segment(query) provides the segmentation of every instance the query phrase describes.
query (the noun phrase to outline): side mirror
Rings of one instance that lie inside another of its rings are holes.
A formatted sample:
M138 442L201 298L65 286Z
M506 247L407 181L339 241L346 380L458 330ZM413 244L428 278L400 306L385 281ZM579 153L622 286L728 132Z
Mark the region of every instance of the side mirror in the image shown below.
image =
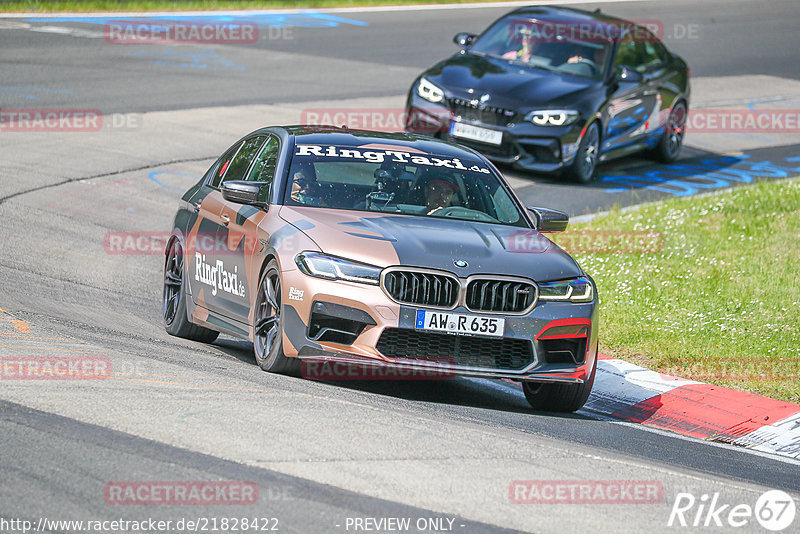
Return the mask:
M228 201L240 204L251 205L259 207L265 207L269 204L262 197L262 192L266 183L262 182L238 181L228 181L221 184L221 192L224 199Z
M526 208L533 214L536 221L537 230L541 232L560 232L567 229L569 222L569 217L567 213L561 211L545 208L533 207Z
M616 74L616 80L629 83L637 83L643 81L643 75L636 70L626 66L622 66L617 69Z
M461 32L454 36L453 40L457 45L463 49L469 47L477 35L465 32Z

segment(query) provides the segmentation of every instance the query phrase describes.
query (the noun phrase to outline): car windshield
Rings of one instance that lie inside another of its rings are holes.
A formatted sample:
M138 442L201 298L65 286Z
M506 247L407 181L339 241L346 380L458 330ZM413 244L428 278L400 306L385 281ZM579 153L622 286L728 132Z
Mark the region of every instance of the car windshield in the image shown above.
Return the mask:
M528 223L500 180L483 161L426 153L416 149L401 146L385 145L346 146L301 144L295 146L285 200L286 205L305 206L446 218L527 227Z
M480 36L470 48L469 52L494 57L548 70L595 79L601 78L605 71L611 48L611 41L604 25L591 22L544 21L516 16L511 16L500 20Z

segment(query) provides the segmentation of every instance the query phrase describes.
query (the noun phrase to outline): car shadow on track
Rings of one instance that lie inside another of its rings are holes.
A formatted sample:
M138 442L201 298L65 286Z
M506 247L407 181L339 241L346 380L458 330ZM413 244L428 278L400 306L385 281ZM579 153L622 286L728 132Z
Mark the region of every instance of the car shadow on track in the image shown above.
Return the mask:
M644 176L650 172L668 172L675 169L682 169L684 165L698 165L710 159L714 161L716 166L721 167L734 165L741 159L733 156L726 156L720 153L695 147L684 147L681 157L673 163L668 164L660 163L639 154L635 154L599 164L593 181L583 184L572 181L568 178L559 174L545 174L523 171L504 164L497 164L498 169L507 177L528 181L532 184L543 184L569 186L574 186L584 188L607 188L606 178L622 175Z
M675 162L668 164L658 163L641 156L633 155L600 165L595 179L586 184L577 184L557 175L546 175L527 173L505 166L500 167L504 175L534 185L575 186L584 189L648 189L681 196L704 190L740 184L767 178L778 178L798 174L797 159L800 154L800 144L775 145L758 149L748 150L738 155L725 154L696 147L686 147L681 158Z
M360 392L400 401L417 402L458 407L483 409L502 412L550 417L589 419L582 415L533 411L521 391L498 380L480 379L455 377L438 380L428 378L414 379L366 380L324 380L306 377L299 377L310 384L318 385L324 389L333 388ZM238 339L220 338L212 345L221 352L253 367L253 373L257 374L261 372L255 362L252 343ZM298 378L286 377L291 381Z
M228 355L244 363L255 366L258 369L255 359L253 346L252 342L240 339L220 336L211 346Z
M600 166L595 180L586 184L578 184L559 177L526 173L506 167L500 167L524 203L564 210L573 215L583 215L609 209L616 205L621 207L668 198L687 196L768 179L777 179L797 175L800 171L796 161L800 153L800 145L788 145L751 150L739 155L729 155L688 146L682 158L672 164L660 164L639 156L631 156Z
M499 380L454 377L446 380L344 381L336 381L326 382L332 385L407 401L423 402L462 407L485 409L507 413L526 414L534 416L583 419L590 419L580 414L535 411L530 407L521 390L516 391L511 387L497 386Z

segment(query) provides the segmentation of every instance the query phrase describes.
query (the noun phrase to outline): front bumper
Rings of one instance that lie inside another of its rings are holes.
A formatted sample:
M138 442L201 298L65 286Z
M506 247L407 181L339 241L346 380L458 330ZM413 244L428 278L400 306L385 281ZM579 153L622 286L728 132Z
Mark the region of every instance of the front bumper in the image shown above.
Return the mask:
M582 133L584 122L579 120L570 125L561 127L551 126L537 126L525 120L518 114L508 118L479 108L464 110L463 105L457 113L450 104L435 104L423 99L413 92L408 99L406 113L406 131L425 134L448 140L473 148L494 162L505 164L525 170L544 173L553 173L571 165L577 153ZM449 135L452 122L460 122L502 132L502 144L498 146Z
M377 286L319 279L307 276L295 269L283 272L283 294L284 353L289 357L301 357L304 377L314 378L316 373L326 372L316 364L331 363L362 368L361 372L340 377L334 375L315 376L321 379L442 378L457 376L511 379L521 381L580 383L587 379L597 356L597 317L596 300L590 303L540 302L527 313L522 315L472 312L460 306L448 311L454 313L505 318L504 337L465 336L415 329L416 311L431 308L396 304ZM289 299L290 289L295 298ZM304 300L296 300L299 293Z

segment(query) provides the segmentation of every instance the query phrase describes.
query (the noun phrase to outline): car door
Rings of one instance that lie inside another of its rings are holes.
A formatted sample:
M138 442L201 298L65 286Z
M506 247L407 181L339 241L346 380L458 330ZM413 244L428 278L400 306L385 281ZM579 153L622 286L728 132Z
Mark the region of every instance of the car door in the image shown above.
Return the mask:
M223 223L227 222L226 240L222 249L228 258L228 264L236 272L246 294L244 299L233 293L227 293L222 297L224 310L232 318L243 323L248 323L251 304L247 290L248 280L253 284L257 284L258 254L266 244L269 236L263 235L259 236L258 227L266 213L264 208L224 201L221 214ZM263 143L247 173L238 179L263 184L262 195L265 200L270 198L280 149L279 139L273 135L268 135Z
M658 92L651 83L652 77L648 75L643 40L640 33L631 31L618 44L614 67L617 78L614 89L606 110L606 130L603 139L603 152L620 149L643 142L652 116L657 113L660 106L660 98Z
M663 133L662 127L666 124L670 110L677 96L681 94L682 90L678 84L675 70L669 60L669 54L661 42L652 36L643 43L645 68L644 75L644 81L647 86L647 91L656 95L657 101L654 111L645 127L648 133Z
M227 150L208 170L200 186L188 200L194 213L190 220L185 244L188 286L193 302L202 308L212 309L217 291L214 272L216 242L221 224L222 196L217 187L244 143L239 141Z
M250 289L247 275L246 264L253 249L254 229L245 229L245 220L260 209L224 200L220 193L219 216L219 223L216 228L214 254L213 258L217 284L216 291L212 296L213 303L209 308L217 313L231 319L246 323L250 307ZM233 159L222 177L218 187L229 181L246 180L254 163L269 136L262 134L245 139L241 148Z

